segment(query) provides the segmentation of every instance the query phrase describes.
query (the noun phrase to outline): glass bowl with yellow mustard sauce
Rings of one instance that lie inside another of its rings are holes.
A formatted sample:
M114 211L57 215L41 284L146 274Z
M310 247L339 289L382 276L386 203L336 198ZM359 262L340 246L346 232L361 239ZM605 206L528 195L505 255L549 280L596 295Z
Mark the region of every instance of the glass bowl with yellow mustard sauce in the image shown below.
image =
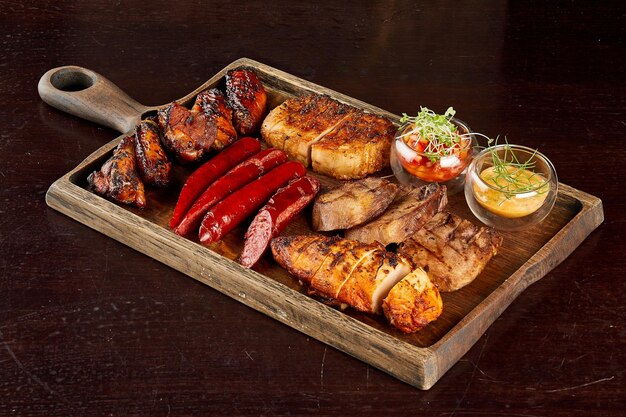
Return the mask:
M556 171L549 159L537 151L524 146L505 144L501 144L486 148L478 154L470 164L467 170L464 189L467 202L471 210L478 219L487 225L500 230L510 231L523 230L534 226L543 220L553 208L558 193L558 181Z

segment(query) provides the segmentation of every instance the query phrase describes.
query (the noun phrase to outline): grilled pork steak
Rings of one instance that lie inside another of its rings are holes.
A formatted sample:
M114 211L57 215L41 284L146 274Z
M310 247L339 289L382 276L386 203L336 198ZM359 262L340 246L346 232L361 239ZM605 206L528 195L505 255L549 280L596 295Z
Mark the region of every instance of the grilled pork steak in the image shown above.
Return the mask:
M414 266L423 268L427 270L432 281L440 290L445 292L458 290L473 281L484 268L487 263L497 252L502 243L503 237L491 228L477 226L468 221L450 213L442 212L435 215L425 226L399 246L398 252L411 260Z

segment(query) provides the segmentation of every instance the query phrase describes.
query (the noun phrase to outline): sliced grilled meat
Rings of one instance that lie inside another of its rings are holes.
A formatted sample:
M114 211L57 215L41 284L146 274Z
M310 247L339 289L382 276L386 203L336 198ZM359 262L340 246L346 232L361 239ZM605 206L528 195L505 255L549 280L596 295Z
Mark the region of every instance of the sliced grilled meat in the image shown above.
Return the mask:
M386 118L358 111L353 113L338 127L311 145L311 161L313 171L342 180L363 178L368 175L379 171L389 165L389 154L391 143L397 128Z
M491 228L479 227L464 219L449 213L443 212L437 214L410 238L403 242L399 247L398 252L410 259L414 266L423 268L427 270L433 283L443 292L458 290L473 281L480 273L488 262L497 252L502 243L503 237Z
M393 201L398 191L398 186L384 179L373 177L362 180L347 182L337 188L322 193L315 200L312 211L312 226L314 231L326 231L352 228L368 221L381 214Z
M376 243L367 245L357 241L333 237L311 236L297 236L295 237L280 237L272 240L271 247L275 260L293 275L309 285L314 292L329 298L334 298L361 311L379 313L382 301L392 287L412 269L409 261L400 256L385 251L383 247Z
M141 208L146 207L146 201L144 191L144 185L139 176L137 169L135 145L135 136L124 137L114 151L112 157L107 160L102 166L100 171L95 171L88 176L87 180L91 188L98 194L109 197L121 203L134 205Z
M226 75L226 93L230 106L233 110L233 124L239 134L246 135L250 135L256 132L259 128L266 112L267 95L257 75L252 69L246 68L230 70Z
M384 245L402 242L412 235L431 219L437 213L443 209L447 203L446 187L433 183L419 188L415 188L393 202L383 214L372 221L363 225L347 230L345 234L346 238L358 240L365 243L377 241Z

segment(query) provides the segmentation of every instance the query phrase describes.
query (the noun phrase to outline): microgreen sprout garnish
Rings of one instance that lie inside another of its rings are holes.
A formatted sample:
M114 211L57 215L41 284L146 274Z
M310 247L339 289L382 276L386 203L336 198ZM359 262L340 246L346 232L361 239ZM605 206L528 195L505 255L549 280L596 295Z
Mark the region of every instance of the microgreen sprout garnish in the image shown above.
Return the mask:
M431 162L435 162L442 158L440 157L452 155L460 148L466 147L461 142L468 138L470 144L470 132L459 133L459 129L451 120L457 112L450 106L443 115L437 114L428 108L420 106L420 110L417 116L410 116L404 113L400 121L403 125L409 123L411 128L398 137L402 138L414 134L427 141L423 153Z
M488 138L487 147L492 160L494 175L490 184L499 191L503 193L507 199L517 194L534 191L538 194L542 194L548 192L548 187L545 187L547 180L535 172L537 150L535 149L533 153L525 162L521 162L511 148L505 136L505 143L502 148L505 153L501 156L498 152L496 146L499 138L494 139ZM539 182L535 181L537 178Z

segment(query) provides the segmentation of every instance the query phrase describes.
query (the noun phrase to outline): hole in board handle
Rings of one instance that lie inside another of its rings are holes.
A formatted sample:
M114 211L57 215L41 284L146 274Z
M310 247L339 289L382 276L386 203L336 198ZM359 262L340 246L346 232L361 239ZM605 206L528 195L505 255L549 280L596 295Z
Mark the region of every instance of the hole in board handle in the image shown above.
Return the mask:
M94 85L96 81L95 75L72 69L65 68L58 71L51 75L50 80L51 84L56 88L62 91L69 92L75 92L84 90Z

